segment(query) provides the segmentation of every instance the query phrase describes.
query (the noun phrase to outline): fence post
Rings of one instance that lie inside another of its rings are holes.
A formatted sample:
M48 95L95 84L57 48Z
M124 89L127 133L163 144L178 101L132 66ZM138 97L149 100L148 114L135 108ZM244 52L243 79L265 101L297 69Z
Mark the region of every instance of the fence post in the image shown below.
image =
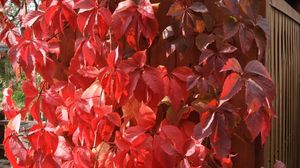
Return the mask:
M5 126L0 123L0 159L5 159L4 152L3 139L4 141L4 134ZM4 113L1 111L0 112L0 121L5 119Z

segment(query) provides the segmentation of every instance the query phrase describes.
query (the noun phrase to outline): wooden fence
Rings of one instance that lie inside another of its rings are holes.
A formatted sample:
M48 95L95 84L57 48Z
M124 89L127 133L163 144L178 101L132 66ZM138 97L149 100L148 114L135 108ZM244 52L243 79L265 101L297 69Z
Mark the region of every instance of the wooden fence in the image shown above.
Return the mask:
M265 62L267 67L268 67L276 85L276 99L273 105L275 107L278 118L274 120L269 139L265 147L265 168L273 167L272 166L276 160L280 160L286 164L288 168L295 168L300 167L299 143L300 143L300 97L300 15L283 0L270 0L266 6L266 12L269 22L271 30L271 39Z

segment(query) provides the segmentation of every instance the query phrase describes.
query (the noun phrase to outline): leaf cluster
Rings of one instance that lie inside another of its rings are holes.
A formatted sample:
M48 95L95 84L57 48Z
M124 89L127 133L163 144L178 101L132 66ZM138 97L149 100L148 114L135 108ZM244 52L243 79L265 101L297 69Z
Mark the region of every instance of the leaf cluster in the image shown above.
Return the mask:
M10 86L3 90L2 108L10 123L6 127L4 144L6 155L14 167L121 167L155 167L159 168L220 167L232 167L231 158L236 155L232 150L231 138L238 135L236 129L241 129L246 133L241 137L250 142L260 135L263 143L270 132L272 118L275 114L272 109L272 102L274 98L274 84L268 72L262 63L269 33L266 21L259 13L257 5L260 0L232 0L210 1L189 0L159 1L155 4L147 0L104 1L86 0L42 0L37 9L22 15L21 23L23 32L18 31L5 15L1 15L1 24L3 28L0 38L9 48L9 58L15 72L21 71L26 75L22 82L22 89L25 95L24 106L18 108L12 98L13 90ZM170 67L166 65L152 66L151 59L155 56L164 59L178 56L184 59L197 58L193 65ZM25 120L28 114L36 121L29 130L20 130L21 121ZM19 137L27 140L29 145L25 145Z

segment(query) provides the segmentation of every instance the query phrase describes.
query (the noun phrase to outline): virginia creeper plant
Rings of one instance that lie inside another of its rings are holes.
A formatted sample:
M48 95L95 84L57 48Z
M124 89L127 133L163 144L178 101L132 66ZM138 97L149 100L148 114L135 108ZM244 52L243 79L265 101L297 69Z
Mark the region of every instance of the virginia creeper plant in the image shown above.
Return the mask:
M23 74L22 89L25 95L24 107L17 108L12 98L13 91L11 87L3 90L3 111L9 122L5 131L4 145L7 158L14 167L57 167L72 168L104 167L129 168L135 167L150 168L232 167L232 159L236 154L231 151L232 137L237 135L236 129L245 129L244 139L250 141L259 136L263 144L269 133L273 116L272 103L274 96L274 85L270 76L262 63L269 35L266 19L259 15L258 5L261 0L222 0L218 1L184 0L165 1L133 0L42 0L36 4L36 10L27 10L26 1L12 0L20 9L17 27L5 14L6 0L1 0L2 8L0 15L2 29L0 38L9 48L8 55L17 77ZM162 59L168 59L179 56L184 59L193 57L197 60L192 65L169 67L165 65L153 66L150 60L154 57L153 53L160 53ZM34 119L33 125L28 129L20 129L20 123L29 117Z

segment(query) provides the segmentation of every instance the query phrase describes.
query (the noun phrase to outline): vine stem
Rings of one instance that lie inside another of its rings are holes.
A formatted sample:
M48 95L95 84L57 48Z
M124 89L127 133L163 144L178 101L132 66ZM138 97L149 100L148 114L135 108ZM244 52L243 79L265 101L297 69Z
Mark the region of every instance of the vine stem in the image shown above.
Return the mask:
M28 11L27 7L27 3L26 0L24 0L24 5L25 11L25 15L27 15Z
M110 49L110 53L113 49L113 44L112 37L111 28L109 28L109 37Z
M110 53L112 51L113 47L112 34L111 28L110 26L108 31L109 35L109 39L110 47ZM107 0L107 9L110 10L109 6L110 2L110 0Z
M54 34L46 39L47 42L51 40L53 38L60 34L62 32L58 32ZM64 27L63 29L65 30L65 29L69 27L70 24L68 22Z
M96 152L96 157L95 161L96 163L99 157L99 154L102 149L104 144L102 143L99 150L97 151ZM93 168L96 168L96 165L98 164L94 164ZM95 147L95 149L96 149L96 148Z
M33 2L35 6L35 10L38 10L38 2L35 0L33 0Z

